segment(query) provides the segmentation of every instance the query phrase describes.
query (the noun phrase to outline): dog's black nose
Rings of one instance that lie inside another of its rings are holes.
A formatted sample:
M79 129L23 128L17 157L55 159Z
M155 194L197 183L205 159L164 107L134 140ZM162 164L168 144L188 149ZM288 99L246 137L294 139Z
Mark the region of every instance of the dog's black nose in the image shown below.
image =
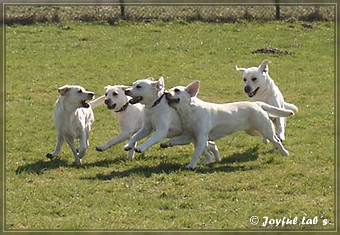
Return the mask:
M245 92L247 93L251 92L251 87L249 86L245 86L244 89Z

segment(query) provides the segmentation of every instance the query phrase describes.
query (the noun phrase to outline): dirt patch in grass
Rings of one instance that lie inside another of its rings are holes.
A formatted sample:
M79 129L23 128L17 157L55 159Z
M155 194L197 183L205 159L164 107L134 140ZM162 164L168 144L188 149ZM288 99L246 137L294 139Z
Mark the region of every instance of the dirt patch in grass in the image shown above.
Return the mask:
M292 54L292 52L285 50L281 50L276 48L270 47L266 47L264 48L257 49L253 51L252 52L252 53L256 53L273 54L279 54L288 55Z

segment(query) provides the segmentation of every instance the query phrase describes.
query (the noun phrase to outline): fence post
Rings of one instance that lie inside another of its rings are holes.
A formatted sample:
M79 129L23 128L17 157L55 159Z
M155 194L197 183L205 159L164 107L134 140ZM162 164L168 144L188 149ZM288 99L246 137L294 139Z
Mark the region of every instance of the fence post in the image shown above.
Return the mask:
M280 0L276 0L276 20L280 20L281 16L280 18Z
M125 19L125 9L124 0L120 0L120 15L122 19Z

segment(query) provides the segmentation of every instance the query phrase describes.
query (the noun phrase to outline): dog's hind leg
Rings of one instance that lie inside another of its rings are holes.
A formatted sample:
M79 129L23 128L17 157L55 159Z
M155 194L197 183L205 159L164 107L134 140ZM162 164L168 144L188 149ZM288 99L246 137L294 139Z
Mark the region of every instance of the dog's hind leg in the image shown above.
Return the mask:
M73 153L75 159L75 163L80 164L80 158L79 158L77 149L75 145L72 137L67 136L66 138L65 136L65 140L69 146Z
M270 122L268 126L264 132L263 133L264 137L270 140L273 144L275 148L279 148L278 149L283 156L288 156L289 154L289 153L283 146L281 141L279 137L275 135L275 132L273 124Z
M204 166L205 165L209 165L211 162L213 157L212 154L208 149L208 147L207 147L203 150L202 154L205 158Z
M208 141L207 147L209 152L210 152L214 155L216 163L217 162L221 162L221 157L220 159L219 151L216 144L214 144L216 143L212 141Z
M280 138L275 135L273 136L273 140L270 140L279 151L280 151L281 155L285 156L289 156L289 152L284 148L280 139Z
M47 158L51 159L58 155L60 153L61 149L62 146L64 141L64 137L59 134L57 134L56 141L56 145L55 149L53 153L47 153L46 156Z
M279 118L276 118L275 122L277 135L279 139L280 139L282 143L283 142L285 141L285 132L286 118L282 117L277 117Z
M185 167L188 169L195 169L199 160L200 154L201 156L206 147L207 141L208 143L208 138L203 136L201 136L197 138L194 143L195 147L194 155L193 156L192 161Z

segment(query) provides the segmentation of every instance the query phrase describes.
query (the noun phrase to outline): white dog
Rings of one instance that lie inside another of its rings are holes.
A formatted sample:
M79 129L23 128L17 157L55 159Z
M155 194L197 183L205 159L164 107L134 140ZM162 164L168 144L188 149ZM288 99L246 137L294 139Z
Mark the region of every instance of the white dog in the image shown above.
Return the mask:
M111 139L106 143L102 145L96 147L97 151L103 151L117 144L129 139L137 130L139 130L142 124L143 116L143 110L144 106L140 103L134 104L130 104L129 101L132 98L125 95L125 90L130 87L121 85L117 85L113 86L105 86L106 91L104 97L105 101L104 101L110 111L111 110L114 115L118 120L120 127L120 133L116 136ZM134 156L134 149L129 150L127 158L131 160Z
M272 61L264 60L258 67L244 68L239 68L236 66L237 71L243 71L244 90L248 95L252 101L261 101L276 107L280 108L284 108L292 111L297 114L298 109L295 105L285 102L282 94L279 89L269 75L269 71L268 64ZM277 117L273 118L276 128L277 134L281 141L285 141L285 135L286 117Z
M164 95L164 80L162 76L158 81L155 81L151 78L138 80L133 83L131 89L126 89L125 93L133 98L129 103L135 103L139 102L145 105L144 112L144 118L142 126L140 130L134 134L128 143L124 148L126 150L130 150L134 148L136 152L142 153L143 152L150 147L165 138L170 138L184 134L183 133L182 122L176 111L168 105L168 102ZM207 148L203 148L202 152L206 159L205 164L209 164L212 158L211 153L214 154L216 161L220 162L219 153L215 143L206 141ZM154 130L153 134L149 139L139 146L135 146L136 142L150 134ZM190 139L187 139L187 143L190 144Z
M288 151L283 147L281 142L275 134L274 126L268 115L287 117L295 114L290 110L280 109L262 102L241 102L222 104L218 104L205 102L196 97L199 89L199 82L195 81L186 87L180 86L170 89L166 96L170 105L176 109L180 116L184 125L192 136L195 147L194 155L192 160L187 166L187 168L194 169L198 163L199 157L204 149L208 140L214 141L222 137L233 133L240 130L256 129L266 138L270 140L283 156L288 156ZM187 137L177 137L167 142L167 146L171 146L181 144L186 141Z
M51 159L58 155L65 140L71 149L74 155L75 163L79 164L84 156L89 144L89 136L92 124L94 120L94 116L92 108L98 106L101 102L100 98L88 103L86 103L94 97L94 93L85 90L83 87L74 85L66 85L57 89L60 95L56 103L54 114L54 121L57 133L56 146L53 153L49 153L45 156ZM80 140L80 149L76 148L74 141L75 138Z

